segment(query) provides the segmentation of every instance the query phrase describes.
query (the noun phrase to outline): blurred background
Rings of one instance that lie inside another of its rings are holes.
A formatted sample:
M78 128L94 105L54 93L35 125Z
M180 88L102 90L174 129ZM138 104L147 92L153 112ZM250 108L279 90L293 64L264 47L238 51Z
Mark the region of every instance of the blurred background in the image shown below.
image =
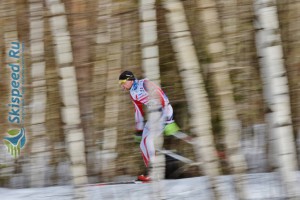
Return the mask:
M118 75L125 70L130 70L139 78L148 78L159 84L167 95L174 109L175 119L182 130L199 141L198 145L192 145L180 140L165 140L165 147L202 164L187 166L174 159L166 164L170 171L180 170L167 178L180 178L254 173L281 172L297 171L299 158L300 103L299 99L300 47L300 1L288 0L273 1L245 0L241 1L231 0L160 0L154 1L108 0L0 0L0 89L1 93L0 122L1 141L7 135L7 131L16 126L8 121L9 106L11 93L11 70L8 64L16 62L8 56L14 41L23 45L21 54L23 71L22 77L24 90L22 106L26 115L23 122L26 130L26 144L17 158L13 158L8 152L4 143L0 142L0 187L19 188L95 183L118 180L125 176L134 177L143 172L143 163L139 147L132 139L135 131L134 108L127 93L121 90L118 84Z

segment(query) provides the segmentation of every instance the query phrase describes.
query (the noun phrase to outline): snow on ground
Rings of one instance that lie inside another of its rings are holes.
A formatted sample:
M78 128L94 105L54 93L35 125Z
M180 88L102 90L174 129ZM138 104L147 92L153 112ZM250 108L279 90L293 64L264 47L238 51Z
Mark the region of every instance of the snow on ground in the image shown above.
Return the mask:
M207 177L196 177L194 178L172 180L163 180L157 183L135 184L109 185L105 186L91 185L84 186L77 188L70 186L62 186L39 188L16 189L0 188L1 200L24 200L28 199L33 200L69 200L80 195L92 200L145 200L161 199L180 200L207 200L214 199L210 187L209 182ZM245 179L245 189L247 200L257 200L284 199L285 197L284 192L277 173L260 173L258 174L248 174L243 176ZM237 200L232 176L221 176L217 178L218 188L222 193L222 200ZM298 184L300 189L300 172L294 173L298 178Z

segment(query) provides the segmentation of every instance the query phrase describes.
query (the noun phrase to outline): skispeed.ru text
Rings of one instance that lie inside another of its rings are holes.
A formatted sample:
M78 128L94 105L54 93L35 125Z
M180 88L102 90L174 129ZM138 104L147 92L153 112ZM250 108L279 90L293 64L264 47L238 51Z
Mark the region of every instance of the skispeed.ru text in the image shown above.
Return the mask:
M9 104L8 105L10 109L9 108L8 118L9 122L14 123L20 124L21 120L20 119L20 106L22 97L21 86L20 88L21 82L20 67L19 63L20 55L20 43L18 42L12 42L11 44L11 48L9 52L9 57L16 59L16 63L9 63L8 65L10 69L11 81L11 91L10 89L11 100Z

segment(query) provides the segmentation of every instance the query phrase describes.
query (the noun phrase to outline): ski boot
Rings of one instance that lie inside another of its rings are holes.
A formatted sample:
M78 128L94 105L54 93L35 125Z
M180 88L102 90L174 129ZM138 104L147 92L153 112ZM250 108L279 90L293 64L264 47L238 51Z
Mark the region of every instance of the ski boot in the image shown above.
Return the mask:
M137 179L137 181L148 182L152 181L151 180L151 178L149 176L145 175L139 175Z

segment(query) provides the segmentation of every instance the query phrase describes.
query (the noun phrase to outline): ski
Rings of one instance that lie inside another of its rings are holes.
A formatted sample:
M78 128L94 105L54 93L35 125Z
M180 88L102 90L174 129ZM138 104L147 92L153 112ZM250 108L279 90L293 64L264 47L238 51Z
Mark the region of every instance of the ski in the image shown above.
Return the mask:
M121 181L111 182L107 182L92 184L89 186L100 186L115 185L130 184L136 184L149 183L147 182L136 180L130 180L128 181Z
M167 155L176 159L184 163L189 164L195 163L195 162L183 156L177 154L169 150L161 149L157 149L157 151L163 154Z
M193 144L194 142L192 137L183 132L179 131L177 132L176 133L171 136L173 136L190 144Z
M188 135L189 134L187 134L183 132L179 131L174 134L170 136L174 136L176 138L188 143L189 144L193 145L194 143L195 145L195 141L193 137ZM225 153L222 151L217 151L218 157L222 159L225 159Z

